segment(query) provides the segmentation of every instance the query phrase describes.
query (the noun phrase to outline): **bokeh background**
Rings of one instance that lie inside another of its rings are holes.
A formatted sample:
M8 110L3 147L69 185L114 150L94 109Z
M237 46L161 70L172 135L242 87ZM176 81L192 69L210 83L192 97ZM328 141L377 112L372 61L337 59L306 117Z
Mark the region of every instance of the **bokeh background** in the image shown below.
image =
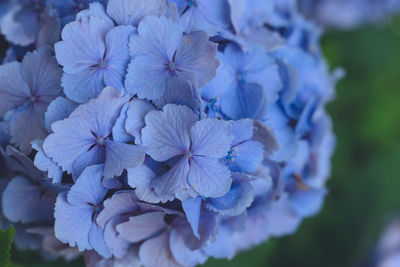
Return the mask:
M333 118L335 131L338 142L333 161L332 175L328 184L329 193L322 211L317 216L305 220L296 234L278 239L273 239L249 251L239 254L232 261L220 260L210 260L203 267L262 267L266 266L281 267L309 267L368 266L368 260L383 228L390 219L400 213L400 17L396 17L388 25L368 26L347 32L327 31L322 39L323 50L332 69L341 66L346 70L346 77L338 83L336 101L330 104L328 109ZM12 249L12 266L31 267L85 266L82 259L68 263L61 261L46 262L36 253Z

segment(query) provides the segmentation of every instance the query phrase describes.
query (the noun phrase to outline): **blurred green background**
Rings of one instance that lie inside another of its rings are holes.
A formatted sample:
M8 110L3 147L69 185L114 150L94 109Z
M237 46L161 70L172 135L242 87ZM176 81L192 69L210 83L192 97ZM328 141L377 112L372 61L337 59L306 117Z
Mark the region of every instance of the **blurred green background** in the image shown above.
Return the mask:
M322 40L323 49L331 67L342 66L346 71L346 77L338 83L336 100L329 105L329 111L333 118L338 144L333 160L332 176L328 184L329 193L322 211L316 217L305 220L295 235L270 240L266 243L251 250L240 254L233 261L217 260L210 260L204 267L259 267L263 266L282 267L290 266L307 267L333 267L360 266L373 247L387 221L400 211L400 74L400 18L395 18L388 26L366 27L352 31L344 32L327 31ZM35 253L12 250L12 266L44 267L49 266L83 266L83 261L79 260L71 263L57 262L43 263Z

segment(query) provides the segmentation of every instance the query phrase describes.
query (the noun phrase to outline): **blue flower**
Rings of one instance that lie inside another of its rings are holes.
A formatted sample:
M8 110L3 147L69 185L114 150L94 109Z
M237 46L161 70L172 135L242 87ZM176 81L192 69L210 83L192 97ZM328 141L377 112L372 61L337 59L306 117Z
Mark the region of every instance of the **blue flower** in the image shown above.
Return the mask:
M218 161L226 156L230 148L233 137L229 123L223 121L208 119L198 121L192 111L185 106L181 106L169 104L163 107L163 111L152 111L147 114L145 118L146 126L142 131L142 139L143 145L147 147L147 153L156 161L165 161L174 158L175 163L170 170L161 176L152 180L151 185L159 196L170 199L174 198L183 199L200 196L211 197L218 197L223 195L229 190L232 180L229 169Z
M0 97L2 101L0 104L0 116L6 116L12 143L18 146L22 152L27 153L31 152L31 141L45 138L47 134L45 127L45 112L49 103L61 93L60 83L61 71L49 48L43 47L35 51L27 54L23 59L22 63L14 62L0 66Z
M81 21L75 21L70 23L65 26L62 32L62 37L63 41L58 42L55 46L57 61L63 66L64 74L62 80L62 85L64 89L64 93L71 99L80 103L84 103L97 96L105 86L111 86L120 91L123 87L123 83L127 65L129 60L128 47L127 45L129 36L134 32L133 26L121 26L113 27L107 21L94 16L81 18Z
M225 29L229 28L231 21L230 23L229 5L227 0L214 1L212 0L172 0L176 3L181 14L179 22L183 25L185 32L199 31L199 30L207 32L211 36L213 36Z
M114 141L111 135L113 126L121 111L123 105L129 101L129 97L120 95L112 88L108 87L103 90L99 97L75 109L67 119L53 123L51 127L54 133L50 134L45 140L43 145L43 149L46 154L65 171L72 174L76 177L88 166L104 163L104 176L108 178L121 175L124 169L135 167L142 163L144 158L144 150L139 146Z
M105 3L108 0L53 0L49 0L49 5L50 3L51 7L57 10L60 16L62 23L63 26L72 21L75 19L76 14L83 10L88 8L90 3L95 2Z
M223 53L219 53L218 57L221 62L216 78L204 88L202 88L202 96L208 99L217 97L220 102L221 110L225 115L232 119L250 118L259 119L264 117L270 104L274 103L278 98L278 93L281 88L281 83L277 67L273 59L260 47L256 47L249 52L245 53L233 45L228 45L225 49Z
M178 77L190 81L194 87L200 87L204 85L214 77L218 62L215 58L216 52L216 46L208 40L208 35L204 32L194 32L184 35L180 25L173 21L165 17L148 16L140 22L138 29L138 35L132 35L129 46L132 59L129 65L125 85L127 91L140 97L155 100L162 97L167 88L168 82L171 78Z
M54 213L55 221L55 233L57 238L64 243L68 243L72 247L77 246L80 251L94 249L101 255L106 258L111 256L105 244L104 239L103 232L97 224L95 220L102 208L101 204L108 190L102 186L101 182L102 176L102 166L97 165L89 167L84 171L70 190L62 192L58 195Z

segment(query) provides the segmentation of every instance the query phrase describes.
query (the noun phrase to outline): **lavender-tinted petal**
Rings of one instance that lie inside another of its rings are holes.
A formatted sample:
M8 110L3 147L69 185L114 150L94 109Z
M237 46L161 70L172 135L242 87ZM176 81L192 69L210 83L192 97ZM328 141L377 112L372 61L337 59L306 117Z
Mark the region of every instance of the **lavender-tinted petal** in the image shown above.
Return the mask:
M216 70L219 64L217 59L215 58L217 51L216 45L208 41L209 37L205 32L193 32L184 36L175 56L175 63L181 71L178 75L183 78L190 78L194 73L196 80L191 80L192 84L200 88L213 79L216 73Z
M192 141L191 150L194 155L198 155L213 158L222 158L226 156L231 146L232 141L234 137L231 132L232 130L231 126L228 122L215 119L206 119L196 122L190 131L191 135L191 143Z
M72 169L72 174L74 178L75 178L79 177L86 167L90 166L95 165L101 164L105 162L106 154L106 150L103 146L95 145L94 147L83 153L76 158L73 164Z
M145 126L145 117L148 112L155 109L153 105L149 102L145 100L137 99L135 99L130 102L129 108L127 111L127 118L125 124L125 126L126 132L135 137L135 143L140 145L141 141L141 131Z
M112 132L113 140L117 142L128 143L132 142L134 141L134 137L128 133L125 127L126 122L127 118L127 111L130 107L130 103L126 103L123 107L120 115L116 121L112 129Z
M80 251L92 249L91 245L89 243L89 232L92 224L92 220L93 208L87 204L79 205L72 205L67 201L66 192L58 194L54 215L55 219L55 224L54 228L56 237L63 243L69 243L71 247L77 246Z
M255 172L263 160L264 158L264 152L263 147L261 143L257 141L248 141L237 145L234 148L237 156L234 156L233 161L229 165L232 171L240 171L248 173L252 173Z
M0 66L0 97L2 100L0 104L0 116L2 116L8 111L22 105L31 97L31 93L30 89L26 83L22 78L20 71L20 63L16 62L12 62Z
M32 184L28 179L19 176L12 179L3 193L2 196L3 211L5 216L12 222L18 222L27 223L43 221L51 221L53 216L52 217L55 199L42 194L40 186Z
M104 201L104 207L98 216L96 220L100 227L104 228L107 222L114 217L116 217L124 214L133 213L137 212L138 208L137 204L137 200L134 193L130 191L124 192L116 193L110 198Z
M129 218L129 221L122 223L117 225L116 228L119 234L125 239L129 241L134 243L139 242L153 236L155 234L167 227L167 226L164 220L165 213L161 211L153 211L155 212L150 212L143 214L135 216Z
M171 267L181 267L175 260L170 250L169 241L170 243L170 234L165 231L157 236L153 238L147 240L140 246L139 251L139 257L143 265L150 267L156 267L160 266ZM158 257L154 257L155 254Z
M119 25L129 25L138 26L139 22L147 16L152 15L161 16L165 12L166 8L167 1L161 0L152 0L144 2L140 0L109 0L107 7L107 12L112 19Z
M62 35L62 41L55 44L55 51L58 63L64 67L64 72L71 74L77 74L89 67L97 64L99 60L103 59L105 52L105 47L104 38L106 34L110 29L110 25L105 21L96 17L91 17L80 20L80 22L76 21L68 24L63 28Z
M52 124L52 129L54 133L49 135L45 140L43 144L43 151L58 164L65 171L72 173L74 160L82 154L88 151L91 146L95 143L94 137L91 133L89 124L85 121L74 118L69 118L71 119L56 122Z
M145 156L145 152L144 148L140 146L108 141L106 144L106 160L104 170L104 178L111 178L114 176L118 176L122 174L123 170L136 167L143 163Z
M103 257L107 259L111 257L111 254L107 247L105 243L103 231L95 222L92 222L92 224L89 231L89 242L93 249Z
M180 106L169 104L163 107L163 111L152 111L147 114L145 118L146 127L142 129L142 139L143 145L147 148L147 152L155 161L165 161L177 155L183 154L189 149L190 143L189 130L196 120L196 118L191 110L185 106Z
M95 165L86 168L79 177L68 193L67 197L68 201L71 205L79 206L91 204L95 206L101 203L105 196L108 190L102 186L101 179L102 181L103 165Z
M128 169L128 185L135 189L135 193L140 200L145 201L151 203L157 203L161 201L160 197L158 196L150 186L152 179L156 177L156 174L152 170L152 169L144 164L143 163L140 167L132 168Z
M110 220L109 220L104 229L104 240L110 252L114 257L119 259L123 258L126 254L130 245L132 245L130 243L120 236L120 234L116 231L115 226L129 219L125 216L118 216L120 217L115 217Z
M105 67L104 76L104 81L107 86L111 86L118 90L122 90L124 86L124 78L126 74L126 71L129 60L129 53L128 44L129 36L134 33L134 28L130 26L117 26L110 30L107 34L105 38L105 42L107 47L105 58L107 66Z
M45 114L45 120L46 128L48 132L51 132L51 124L54 122L67 118L71 113L78 105L78 104L72 101L67 98L62 97L58 97L53 101L49 105Z
M169 242L171 252L174 257L175 260L183 266L195 266L195 265L204 263L206 261L207 257L201 250L190 250L186 245L181 235L177 230L172 230L170 236L170 244Z
M228 192L231 186L232 181L231 174L228 168L224 165L218 162L218 160L199 156L194 156L190 161L190 170L188 178L188 181L192 188L198 192L201 196L208 197L218 197L222 196Z
M93 69L87 68L78 73L74 74L64 73L62 80L62 87L63 85L65 95L75 102L80 103L85 103L91 99L99 95L101 91L105 85L102 76L102 71L97 69Z
M163 200L171 200L177 198L181 200L185 199L189 197L195 197L199 194L195 191L193 189L188 182L188 178L189 172L191 168L187 159L183 158L176 163L169 171L162 175L155 178L151 181L150 185L154 190L159 197Z
M182 207L184 211L188 221L190 224L193 230L194 235L199 238L199 229L198 231L200 221L201 207L202 201L200 197L196 197L198 198L189 198L183 201L182 202Z
M22 152L26 154L29 154L32 148L31 146L31 142L37 139L43 139L46 137L47 133L44 127L44 117L40 116L44 114L45 106L42 104L31 104L27 107L15 112L10 119L9 124L10 133L11 137L11 142L19 147ZM26 128L26 131L21 130Z
M44 172L47 172L47 176L51 179L53 183L61 183L63 174L61 167L60 167L46 155L42 148L43 142L44 141L38 140L32 142L32 146L37 152L35 156L34 163L36 167L40 170Z

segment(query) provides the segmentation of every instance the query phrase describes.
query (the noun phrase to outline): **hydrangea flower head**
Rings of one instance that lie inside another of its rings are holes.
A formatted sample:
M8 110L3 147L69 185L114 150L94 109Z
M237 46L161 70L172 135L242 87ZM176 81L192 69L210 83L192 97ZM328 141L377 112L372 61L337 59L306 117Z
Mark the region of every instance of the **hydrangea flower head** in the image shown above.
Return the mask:
M5 229L12 223L17 231L15 244L20 248L39 249L52 256L70 259L83 254L88 266L193 266L204 263L209 257L232 258L235 254L269 238L293 233L304 218L316 214L322 207L335 139L325 105L331 99L337 75L329 73L319 45L320 29L297 12L294 0L107 0L43 0L37 1L15 0L4 12L0 30L11 44L0 70L0 227Z

